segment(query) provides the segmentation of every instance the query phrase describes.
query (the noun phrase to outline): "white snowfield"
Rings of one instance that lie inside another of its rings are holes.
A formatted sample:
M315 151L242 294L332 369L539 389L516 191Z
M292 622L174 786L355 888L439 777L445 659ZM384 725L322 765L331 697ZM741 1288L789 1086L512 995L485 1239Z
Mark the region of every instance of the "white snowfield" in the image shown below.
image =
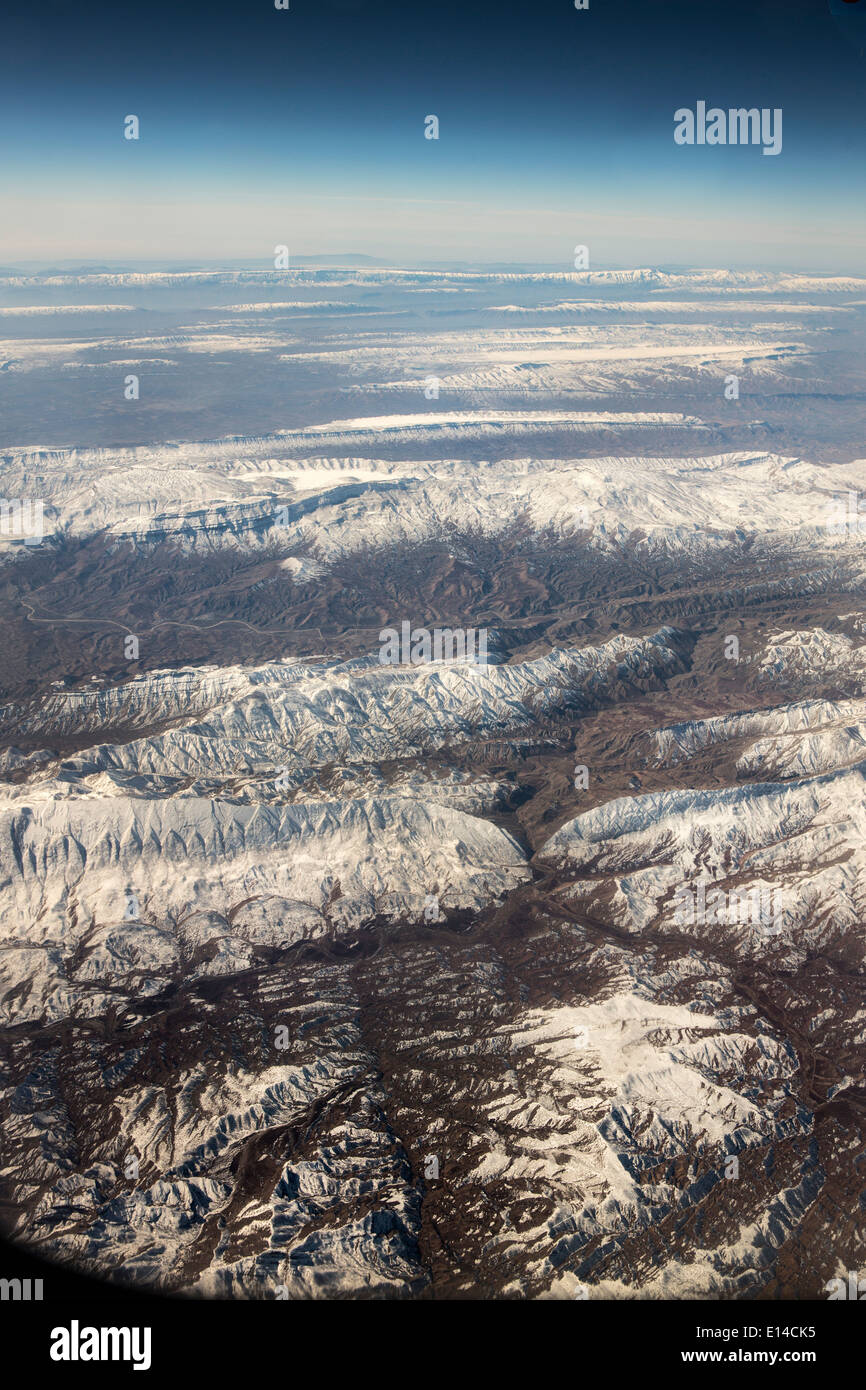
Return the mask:
M493 463L456 460L391 463L363 456L363 445L388 435L433 444L438 435L483 439L489 432L558 427L555 417L541 412L471 412L459 417L422 415L350 420L267 437L113 450L15 450L3 456L6 495L43 498L45 540L106 530L115 538L155 543L169 539L193 549L238 544L303 549L318 563L368 547L422 542L465 529L479 529L493 537L519 521L569 537L581 532L581 545L612 551L629 542L649 552L666 550L697 555L748 540L772 547L866 553L866 528L839 529L834 522L850 493L860 492L866 461L827 465L771 453L738 451L690 458L624 456L557 460L526 458ZM585 416L568 414L567 428L643 427L641 416ZM322 445L333 447L339 439L352 447L348 458L321 456ZM15 543L7 540L0 553L15 554Z
M654 319L661 315L672 315L699 318L732 315L750 315L759 314L765 318L788 316L795 319L800 316L845 313L857 303L811 305L802 301L788 301L756 298L739 300L677 299L664 300L656 298L642 300L606 299L597 297L588 299L566 299L531 305L506 304L491 306L490 311L528 316L567 315L605 318L610 315L623 314L651 314Z
M857 282L789 277L739 278L719 273L667 277L642 271L491 277L466 275L452 284L436 272L373 273L373 279L326 280L264 274L259 280L238 273L171 276L0 278L0 293L26 284L49 293L54 287L149 290L249 284L313 289L323 283L335 288L402 291L403 308L372 296L366 304L340 299L259 299L192 307L189 320L162 337L142 332L130 339L109 332L101 337L8 337L0 343L0 368L14 374L61 369L72 374L116 371L118 353L146 359L166 348L182 363L191 356L266 355L289 368L327 367L343 393L421 393L432 373L464 405L487 401L493 393L527 399L557 399L585 393L622 395L664 384L673 389L708 373L721 381L730 370L781 379L805 357L818 375L816 352L856 304L841 296L858 289ZM420 292L447 295L457 308L467 303L500 319L470 326L453 323L436 331L374 332L377 316L408 316L412 285ZM502 280L531 296L536 285L593 291L596 297L533 307L474 305L479 293ZM0 316L14 335L17 318L52 317L62 322L89 312L106 320L123 312L150 313L155 299L150 293L141 309L134 305L5 305ZM292 331L292 320L343 320L342 326L318 345ZM631 285L647 294L644 300L620 300L618 296ZM694 296L678 300L653 296L671 290ZM544 320L551 313L567 320L556 325ZM814 329L808 344L801 340L807 328ZM359 317L368 331L356 332ZM779 301L782 285L791 293Z
M629 990L585 1006L552 1008L528 1015L514 1042L556 1062L556 1082L570 1087L573 1122L592 1142L582 1155L581 1172L575 1175L578 1189L600 1198L594 1217L618 1226L625 1203L649 1215L653 1193L635 1182L626 1158L636 1132L662 1155L674 1156L692 1135L734 1153L774 1127L773 1106L763 1110L730 1087L731 1080L740 1085L747 1071L765 1078L783 1078L797 1069L795 1057L773 1038L760 1039L723 1028L718 1019L692 1008L659 1004ZM758 1051L757 1065L746 1063L746 1053ZM598 1100L604 1103L604 1117L596 1118ZM594 1116L589 1124L580 1118L585 1111Z
M722 743L755 737L763 744L775 739L780 743L788 736L799 744L801 735L823 730L824 726L861 722L866 714L866 703L862 700L831 701L825 700L809 700L767 709L748 711L681 723L656 731L652 737L655 748L655 766L668 766L690 758L701 751Z
M255 314L280 313L290 311L352 310L363 306L340 300L295 300L291 301L270 301L241 303L219 307L221 312L235 314Z
M566 1262L588 1279L593 1299L602 1291L591 1270L607 1242L650 1227L675 1207L685 1213L699 1197L703 1180L718 1181L731 1157L748 1164L752 1147L760 1152L775 1139L807 1131L812 1118L803 1112L790 1117L787 1083L799 1066L792 1048L769 1036L759 1038L699 1008L657 1003L636 986L623 959L612 991L595 1003L527 1011L515 1029L502 1029L501 1044L509 1060L531 1055L535 1083L528 1095L480 1098L478 1130L490 1148L475 1176L478 1183L506 1182L513 1187L541 1183L558 1198L555 1214L542 1225L521 1233L550 1297L574 1297L579 1289L575 1274L556 1274ZM762 1251L780 1244L790 1223L782 1202L776 1204L769 1242L758 1239L739 1259L720 1251L715 1286L724 1290L729 1273L759 1286ZM640 1182L645 1170L699 1151L706 1174L678 1187L665 1182ZM702 1281L666 1262L670 1297L697 1293ZM585 1263L582 1252L600 1236L606 1238Z
M797 684L817 675L822 679L835 678L851 688L852 693L866 692L866 642L859 642L840 632L829 632L820 627L773 633L761 656L757 675L768 688L783 688L787 685ZM862 613L859 617L859 632L865 632ZM856 532L855 539L861 539Z
M184 272L100 272L43 276L25 275L4 277L8 286L126 286L184 288L195 285L238 284L284 285L323 284L368 284L472 286L501 283L524 284L562 283L600 287L635 284L648 289L721 292L747 290L771 293L862 293L866 288L866 277L813 276L796 273L721 269L698 269L670 273L647 267L618 270L558 270L535 272L430 270L347 265L344 269L332 266L277 270L204 270Z
M653 759L656 766L670 766L693 757L704 750L728 743L752 740L737 759L736 768L738 776L783 778L804 777L849 766L866 758L866 698L840 701L814 700L683 723L657 731L653 737L655 752Z
M656 322L657 307L654 300L630 309L641 316L640 323L623 322L615 316L627 311L619 298L577 302L576 322L559 324L514 320L495 327L451 328L441 331L431 340L430 332L402 331L397 339L391 331L367 331L360 335L340 333L319 346L296 349L287 360L298 362L325 362L334 367L345 366L352 375L389 371L401 376L404 389L419 388L433 371L437 376L475 363L479 367L511 362L539 365L549 362L629 361L646 357L655 359L656 367L667 358L696 357L711 361L729 354L759 358L779 353L796 354L809 350L801 343L776 337L780 330L774 323L775 300L769 300L770 314L764 314L759 303L749 312L768 320L759 324L707 323L708 304L698 301L693 312L686 303L680 311L688 322L669 322L670 310L661 309L662 323ZM847 305L831 305L831 313L845 312ZM601 322L587 322L593 304L598 305L593 316ZM800 319L795 305L786 317ZM812 304L807 307L813 312L821 307Z
M866 752L866 643L861 613L851 613L839 618L855 627L856 637L818 627L769 633L756 657L755 673L759 689L776 690L815 679L823 683L830 681L852 692L850 699L808 699L684 722L660 729L648 736L647 763L659 767L675 765L727 744L737 744L737 775L754 779L763 774L776 778L802 777L840 769L862 760Z
M573 900L591 904L599 887L614 888L614 913L622 930L639 933L649 928L691 932L699 938L722 931L749 954L782 947L793 960L862 921L866 910L866 760L850 766L790 783L755 783L720 789L667 791L623 798L598 806L562 826L536 855L537 863L573 870L582 881L574 885ZM687 891L688 911L683 908L682 891Z
M228 332L209 331L202 325L196 325L196 332L179 331L169 336L148 336L100 338L85 340L78 338L14 338L0 339L0 355L4 370L14 373L33 372L46 368L59 368L71 372L97 370L112 372L120 364L117 359L105 360L104 355L107 350L133 353L141 360L153 360L153 349L168 349L177 354L219 354L229 352L245 354L265 353L285 348L297 340L282 332L238 333L236 323L227 321Z
M344 394L366 402L397 398L404 413L416 414L422 400L441 400L438 416L489 405L532 406L548 403L553 411L576 400L595 404L609 398L618 413L606 428L631 428L690 431L698 444L707 425L687 415L676 421L622 410L623 405L662 391L672 402L692 398L694 391L722 391L727 376L743 374L769 388L801 374L801 360L817 373L817 348L801 341L808 324L802 320L772 320L730 329L714 320L712 328L696 314L685 324L669 321L629 324L600 315L601 323L548 326L521 319L519 329L482 330L438 335L432 351L429 338L366 334L363 345L348 337L315 352L289 351L280 358L288 366L312 364L345 376ZM559 420L565 432L583 431L589 427ZM351 447L351 435L333 435L340 448ZM440 425L454 438L457 422ZM460 438L468 439L468 423L462 423ZM819 342L827 327L809 335ZM407 426L406 443L419 427ZM501 434L507 426L500 420L496 428ZM518 429L515 412L510 432Z
M57 1204L72 1201L102 1218L85 1232L66 1232L60 1248L100 1264L121 1241L128 1274L160 1283L192 1248L206 1221L227 1207L232 1193L228 1164L255 1133L302 1122L319 1101L348 1088L358 1096L344 1122L318 1143L314 1159L291 1157L265 1200L249 1202L240 1220L259 1235L252 1255L223 1253L223 1241L190 1292L209 1296L274 1297L274 1281L287 1283L291 1298L404 1289L425 1273L405 1233L416 1225L418 1209L405 1154L387 1124L387 1100L375 1078L376 1060L364 1052L351 988L333 979L313 1008L287 1014L295 1028L316 1020L325 1029L314 1066L275 1067L253 1074L231 1065L215 1082L204 1063L181 1072L170 1098L163 1086L128 1086L115 1093L124 1147L159 1175L105 1204L99 1186L114 1187L118 1170L118 1144L105 1144L104 1160L83 1174L66 1174L52 1147L65 1116L52 1110L51 1094L40 1095L44 1176L54 1180L36 1214L49 1222ZM496 1049L507 1071L530 1064L536 1082L527 1096L496 1085L477 1094L473 1137L485 1154L468 1181L482 1186L502 1179L529 1192L541 1187L557 1199L552 1217L499 1238L525 1251L527 1274L556 1297L572 1293L573 1275L556 1276L564 1260L580 1263L587 1242L648 1228L676 1206L685 1211L698 1200L708 1174L716 1181L731 1155L747 1163L776 1139L808 1131L808 1114L782 1118L787 1083L798 1065L791 1049L768 1036L757 1038L698 1010L656 1003L639 992L623 968L621 983L603 1000L587 1006L526 1011L496 1034ZM692 1157L697 1150L705 1158L704 1173L683 1187L638 1181L645 1167ZM742 1260L755 1283L765 1252L783 1241L787 1228L784 1199L775 1202L767 1233ZM323 1224L309 1235L312 1217L364 1194L376 1198L377 1216ZM714 1282L724 1289L729 1270L721 1250ZM30 1115L14 1115L15 1128L39 1132ZM684 1273L674 1292L683 1297L696 1286ZM669 1263L659 1276L671 1279Z
M547 841L541 855L546 862L560 857L571 866L628 869L656 858L661 853L694 872L704 869L737 870L745 860L765 862L775 855L795 863L798 849L812 851L800 837L819 827L827 849L841 841L833 826L844 827L850 817L856 826L866 814L863 798L866 764L801 780L794 784L750 784L722 789L674 790L622 798L600 805L568 822Z
M479 908L528 877L523 851L508 833L487 822L432 802L387 797L291 806L241 806L195 797L154 800L94 796L3 807L0 816L0 842L6 873L0 919L4 943L28 951L59 952L67 959L82 947L84 959L67 965L60 979L97 983L132 974L145 982L178 968L178 943L170 927L204 930L206 937L227 937L251 944L281 945L357 925L377 914L422 921L425 895L441 893L443 904ZM27 1003L11 1001L12 1017L28 1016ZM244 904L227 922L226 914Z
M8 1018L19 1021L104 1006L101 985L122 980L148 994L182 969L193 944L217 943L209 971L230 972L249 962L256 945L281 945L354 927L378 915L421 922L428 894L446 907L482 907L530 877L524 852L510 834L480 817L499 803L508 788L446 775L438 784L415 774L388 785L365 764L420 754L478 734L532 727L536 718L609 698L623 683L653 680L684 667L667 628L646 639L618 637L601 647L559 652L515 666L484 667L460 663L401 668L362 661L320 670L298 664L154 673L117 689L51 697L30 715L29 732L42 738L175 719L175 727L131 742L102 744L52 766L60 781L38 770L28 785L6 787L0 803L0 931ZM325 800L302 789L315 770L335 763L343 769Z
M552 428L607 426L620 424L680 425L698 423L694 419L675 413L617 413L550 411L517 411L494 410L481 412L458 412L450 414L446 411L358 418L334 421L327 424L308 426L302 436L366 434L388 435L392 432L455 430L461 429L476 430L484 426L542 426Z
M816 729L798 733L788 738L771 737L760 738L746 750L737 762L737 774L752 777L767 776L789 778L806 776L852 765L866 760L866 701L860 701L854 719L844 716L842 721Z
M35 1116L19 1103L11 1117L10 1132L40 1147L39 1178L47 1185L33 1218L45 1222L48 1248L97 1270L113 1263L121 1246L125 1277L158 1287L169 1283L182 1261L193 1257L205 1223L229 1208L234 1188L230 1165L256 1135L307 1121L311 1109L337 1094L352 1093L353 1101L344 1119L320 1140L313 1159L289 1158L266 1200L248 1202L239 1215L239 1225L254 1235L255 1255L228 1257L225 1231L216 1246L213 1262L188 1289L195 1295L275 1298L275 1282L284 1281L295 1298L340 1293L404 1291L408 1281L426 1281L416 1248L406 1237L417 1219L417 1199L403 1151L386 1124L386 1098L376 1076L376 1060L364 1049L357 1020L358 1002L345 981L319 980L315 998L305 1006L286 1008L284 1016L293 1028L316 1028L318 1045L315 1060L300 1066L276 1065L252 1071L233 1061L214 1072L205 1062L188 1066L156 1085L124 1084L124 1074L138 1059L133 1049L104 1081L115 1088L110 1111L118 1129L86 1172L71 1171L65 1148L70 1126L63 1099L44 1084L38 1091L39 1111ZM56 1242L56 1208L71 1206L100 1216L85 1229L65 1230ZM308 1235L323 1210L342 1216L346 1204L370 1202L375 1197L373 1213L355 1221L337 1220ZM150 1176L106 1202L131 1152Z
M599 805L562 826L539 851L536 862L577 874L565 891L578 908L608 912L621 930L636 935L650 930L692 933L698 939L723 932L729 947L748 956L781 949L791 963L861 923L866 913L866 700L858 697L846 700L807 700L676 724L642 737L646 764L659 768L699 759L707 751L733 745L730 758L737 777L751 780L734 787L648 793ZM841 635L815 629L771 634L765 648L779 677L792 675L784 657L801 664L804 653L816 655L812 673L822 672L821 655L829 657L826 672L864 688L864 645Z
M254 668L199 668L149 673L119 687L50 696L32 711L7 705L0 718L19 735L44 739L106 728L175 722L172 728L129 742L105 742L63 760L63 768L79 774L108 770L182 778L272 777L282 765L295 777L326 764L416 756L482 735L495 736L532 728L537 720L573 708L589 709L614 695L618 684L661 679L686 668L668 626L645 638L618 636L599 646L557 650L543 657L512 665L483 665L458 660L417 665L382 665L376 653L367 660L310 667L301 662L277 662Z
M682 366L713 372L743 371L747 364L753 375L759 368L769 372L772 366L804 353L805 349L796 344L758 343L748 346L711 343L701 345L665 346L638 344L631 348L579 349L547 347L531 361L529 352L499 352L491 362L459 371L446 371L437 378L439 393L458 394L467 404L484 403L491 395L534 399L570 395L575 391L608 394L614 391L631 391L649 383L674 385L680 378ZM404 377L388 380L377 379L353 387L355 392L374 396L384 392L406 394L413 386ZM647 415L629 422L634 426L650 424L698 428L696 419ZM624 415L610 424L624 425L628 418Z
M136 306L127 304L75 304L77 305L8 306L0 308L0 316L5 317L51 316L74 315L94 315L137 312Z

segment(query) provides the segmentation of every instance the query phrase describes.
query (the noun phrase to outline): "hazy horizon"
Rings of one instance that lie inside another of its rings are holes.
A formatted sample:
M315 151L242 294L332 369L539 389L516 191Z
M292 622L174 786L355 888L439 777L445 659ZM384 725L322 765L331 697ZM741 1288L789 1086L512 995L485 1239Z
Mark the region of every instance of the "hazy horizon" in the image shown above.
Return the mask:
M454 258L438 261L428 258L386 258L367 253L332 253L294 255L287 271L274 271L273 260L237 257L212 258L175 257L151 260L141 257L81 257L8 260L0 269L0 277L9 271L38 274L54 270L72 276L76 273L98 273L100 269L113 273L210 273L244 271L252 273L292 275L293 271L318 267L423 270L441 272L570 273L574 267L551 261L491 259L487 261ZM588 272L631 271L650 269L664 273L709 271L727 269L766 272L860 276L864 267L853 264L827 269L826 265L794 262L789 265L780 261L665 261L649 259L643 262L627 261L599 262L591 265Z
M74 260L266 260L281 243L296 257L365 254L393 264L540 262L570 267L576 243L588 246L591 268L671 263L854 271L863 255L863 170L866 133L849 115L857 109L863 70L862 43L835 17L826 3L737 2L708 12L677 0L661 9L628 0L578 11L568 0L545 0L528 12L480 1L468 12L448 0L430 13L354 0L237 13L232 5L150 6L146 18L96 1L83 12L20 12L9 17L0 115L7 134L0 163L6 195L1 262ZM784 138L779 156L767 160L757 146L678 146L673 139L675 109L700 102L783 112ZM141 124L137 141L124 139L124 120L134 114ZM436 115L440 138L425 139L425 119Z

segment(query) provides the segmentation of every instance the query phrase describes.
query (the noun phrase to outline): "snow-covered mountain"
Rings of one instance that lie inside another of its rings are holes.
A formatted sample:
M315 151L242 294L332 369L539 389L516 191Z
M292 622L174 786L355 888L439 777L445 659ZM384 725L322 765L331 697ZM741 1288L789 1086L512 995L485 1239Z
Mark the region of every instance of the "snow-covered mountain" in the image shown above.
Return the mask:
M0 277L0 382L16 394L0 460L0 684L0 1104L4 1228L50 1257L102 1276L203 1298L818 1298L838 1267L863 1268L866 963L866 477L860 428L864 279L745 271L453 271L325 265L288 271L110 272ZM449 635L447 655L384 644L402 632ZM485 658L454 647L454 633L485 634ZM26 535L27 502L40 503L41 533Z
M357 455L359 446L392 433L397 444L413 439L432 451L437 438L451 443L464 436L481 443L504 431L519 444L520 431L547 427L568 431L582 428L579 417L495 420L478 414L462 422L428 416L345 422L299 435L118 451L33 451L6 456L6 486L12 496L43 496L45 543L104 531L111 542L173 543L205 551L219 545L306 549L318 563L368 547L380 549L480 529L493 536L523 521L539 533L551 528L565 538L583 532L582 546L613 551L636 542L646 550L698 555L756 543L791 551L865 553L866 528L840 526L837 519L849 494L857 495L866 467L863 460L827 465L766 453L707 454L699 458L629 456L552 460L519 457L504 464L458 461L394 463ZM642 426L640 418L596 417L588 423L609 433ZM324 445L351 449L351 457L319 456L309 451ZM10 540L5 555L18 553Z

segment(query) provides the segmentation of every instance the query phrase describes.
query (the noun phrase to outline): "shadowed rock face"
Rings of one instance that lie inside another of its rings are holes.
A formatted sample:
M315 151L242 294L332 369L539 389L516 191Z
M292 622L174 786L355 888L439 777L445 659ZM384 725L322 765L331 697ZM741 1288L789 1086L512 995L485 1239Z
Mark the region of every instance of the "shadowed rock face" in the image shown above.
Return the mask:
M366 335L363 375L335 388L329 353L353 358L349 316L326 347L308 326L297 369L327 371L340 408L313 394L308 418L287 420L283 436L117 449L15 451L19 493L40 477L53 527L43 546L3 552L4 705L0 714L0 1102L3 1229L58 1262L141 1286L208 1298L818 1298L838 1271L863 1268L866 855L866 534L827 530L827 501L860 485L842 425L823 456L799 455L813 407L800 404L765 454L748 421L720 419L717 391L731 353L764 355L762 418L804 389L802 355L820 377L839 319L853 335L858 284L756 277L685 285L644 272L590 285L572 284L514 276L464 285L471 324L443 302L437 360L456 397L438 422L406 391L433 331ZM488 630L490 662L381 663L380 632L412 627ZM282 280L215 284L241 310L249 355L290 350L271 318L295 302ZM780 294L797 333L758 340L732 294L761 293L768 324ZM365 271L367 289L397 301L413 282ZM658 363L655 398L624 406L651 361ZM581 333L539 332L551 316ZM674 302L679 290L721 297Z

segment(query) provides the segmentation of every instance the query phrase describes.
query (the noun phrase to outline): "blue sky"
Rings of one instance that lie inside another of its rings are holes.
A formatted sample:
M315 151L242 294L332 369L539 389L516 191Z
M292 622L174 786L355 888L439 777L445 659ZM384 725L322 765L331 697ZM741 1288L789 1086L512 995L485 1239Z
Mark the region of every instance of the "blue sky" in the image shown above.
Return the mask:
M855 272L862 268L866 124L862 119L866 61L862 53L866 0L740 0L701 6L678 0L590 0L589 11L575 11L572 0L414 4L372 0L293 0L287 12L264 2L107 5L29 7L13 0L0 61L0 171L5 191L0 263L29 259L170 260L268 259L279 242L296 254L355 252L414 263L452 260L569 263L575 243L589 244L592 265L663 263L784 265ZM673 110L702 100L711 105L783 108L783 151L774 159L751 147L677 147L673 141ZM142 121L140 141L123 140L123 118L132 113ZM440 140L424 140L424 116L440 117Z

